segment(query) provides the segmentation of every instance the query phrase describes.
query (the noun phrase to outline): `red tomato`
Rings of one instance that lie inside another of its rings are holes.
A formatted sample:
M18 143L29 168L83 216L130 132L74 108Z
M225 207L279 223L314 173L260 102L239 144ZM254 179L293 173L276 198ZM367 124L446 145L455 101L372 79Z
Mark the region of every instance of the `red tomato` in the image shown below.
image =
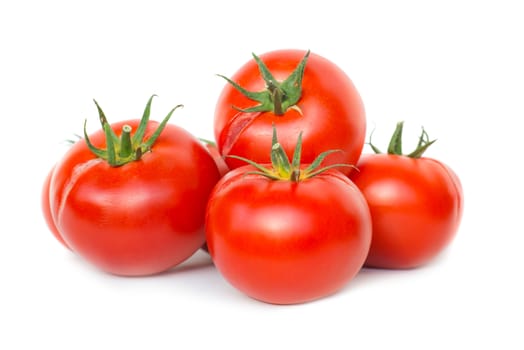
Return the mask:
M457 231L461 220L463 205L463 191L458 177L448 166L434 159L422 157L416 158L393 154L374 154L363 156L357 165L358 171L353 172L350 177L363 193L369 206L373 222L373 236L370 250L365 265L372 267L396 269L413 268L425 264L435 257L451 242Z
M56 239L66 248L70 249L67 244L62 237L60 233L57 228L51 213L50 206L49 190L51 178L54 170L54 166L49 172L46 177L43 184L42 188L41 203L43 214L45 221L49 229Z
M210 253L217 268L230 283L244 293L256 299L270 303L283 304L300 303L320 298L336 292L355 276L363 264L367 254L371 238L371 224L369 211L362 195L353 183L339 171L332 169L310 178L298 182L269 179L261 175L249 173L255 169L249 165L231 171L219 181L209 200L206 217L206 235Z
M265 110L254 112L241 111L257 105L257 101L247 97L230 83L225 86L218 100L215 111L214 130L219 150L223 156L234 155L245 157L259 163L270 163L268 151L271 146L272 124L276 125L281 136L282 145L289 157L292 153L298 133L303 131L303 163L311 163L318 154L327 149L339 149L343 151L329 158L323 165L339 163L356 164L363 148L366 124L363 104L359 94L349 77L334 63L318 55L311 53L307 58L303 50L281 50L269 52L260 56L274 79L268 82L263 77L259 71L259 66L255 60L249 61L236 72L231 80L247 90L261 92L265 99L273 98L266 88L269 85L284 85L283 89L299 91L283 92L284 107L282 113L274 108L272 102L267 102ZM305 62L302 80L283 82L290 77L297 77L291 74L300 66L299 62ZM227 165L232 169L244 164L236 159L226 158ZM285 99L289 96L299 96L295 104ZM340 169L348 174L350 168Z
M204 242L204 215L208 197L219 176L215 162L200 141L184 130L172 124L167 124L149 152L145 152L140 158L120 166L110 166L107 161L95 156L84 141L77 142L56 166L50 187L51 211L57 227L68 246L76 253L102 270L119 275L149 275L169 269L191 256ZM138 129L139 119L112 124L112 128L119 138L124 125L128 125L134 130ZM101 130L88 137L95 147L106 147L105 133ZM150 120L145 130L145 141L151 136L159 124Z

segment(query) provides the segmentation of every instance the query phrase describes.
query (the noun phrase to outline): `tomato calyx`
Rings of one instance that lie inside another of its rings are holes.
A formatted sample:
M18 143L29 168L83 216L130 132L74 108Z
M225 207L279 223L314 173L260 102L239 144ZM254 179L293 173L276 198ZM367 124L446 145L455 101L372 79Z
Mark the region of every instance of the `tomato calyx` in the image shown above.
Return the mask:
M323 160L332 153L342 151L340 150L330 150L323 152L317 156L311 164L304 168L301 167L302 137L302 132L299 133L293 155L292 160L289 159L282 146L278 141L277 133L275 125L273 124L272 146L270 152L271 166L267 167L257 163L249 159L243 157L232 155L225 156L245 161L257 169L246 174L256 174L264 176L272 180L280 180L297 182L311 178L333 168L340 167L354 167L353 165L345 164L334 164L324 167L320 167Z
M277 116L281 116L289 109L294 109L301 113L300 109L297 105L302 93L302 80L304 73L306 63L310 53L309 49L300 62L291 74L283 81L277 81L266 65L256 54L252 54L258 66L260 73L266 84L266 89L261 91L250 91L244 88L232 80L222 75L217 75L224 79L234 87L238 91L248 98L259 103L258 105L245 109L233 106L237 110L248 113L253 112L271 112Z
M126 164L130 162L140 160L144 153L149 152L165 127L174 111L183 105L176 105L162 121L153 134L145 141L144 136L149 120L152 100L156 95L152 95L147 102L144 112L137 129L133 135L131 126L124 124L119 138L116 134L108 122L106 116L96 100L93 100L98 110L100 123L105 134L106 144L106 149L97 148L91 142L87 134L86 128L87 120L84 123L84 136L87 145L90 151L99 158L106 160L111 167L118 167Z
M421 157L425 152L437 139L430 140L427 132L423 128L417 145L414 151L408 154L403 154L402 147L402 135L404 123L403 121L397 123L395 130L388 145L387 154L394 155L399 155L417 159ZM374 154L379 154L383 153L376 146L372 144L371 139L373 132L370 136L370 140L368 143L372 149L376 153Z

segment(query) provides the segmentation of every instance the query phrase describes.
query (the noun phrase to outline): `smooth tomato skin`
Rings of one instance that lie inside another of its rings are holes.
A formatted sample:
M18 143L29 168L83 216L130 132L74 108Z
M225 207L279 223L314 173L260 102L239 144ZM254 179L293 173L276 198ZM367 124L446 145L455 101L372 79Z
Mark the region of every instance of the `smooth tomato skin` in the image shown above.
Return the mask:
M449 245L458 230L463 210L463 191L459 178L447 165L430 158L413 159L405 156L378 154L362 156L357 166L359 170L351 174L350 178L361 190L369 206L373 223L373 236L370 251L364 266L381 268L396 269L414 268L425 264L434 258Z
M52 175L55 168L53 165L53 168L49 171L44 180L42 187L41 199L41 203L42 213L47 226L53 235L65 248L70 249L60 233L57 228L51 213L50 204L49 189Z
M339 163L356 164L360 156L364 143L366 124L364 107L360 95L346 73L332 62L317 54L311 53L306 64L302 84L302 95L297 104L302 113L292 109L279 116L271 112L255 113L243 113L232 107L247 108L258 104L240 93L229 84L225 85L216 104L214 120L214 131L219 151L223 156L232 155L241 156L262 164L271 162L269 156L272 143L272 125L275 124L280 142L288 155L292 156L298 135L302 130L303 136L302 163L311 163L318 154L330 149L338 149L343 150L330 156L324 163L325 165ZM276 79L281 81L288 77L307 52L300 50L277 50L260 55L261 60L265 63ZM260 91L265 89L265 83L254 60L250 60L230 78L248 90ZM241 161L231 158L226 158L226 162L231 169L244 165ZM350 168L343 168L341 172L348 173Z
M206 216L206 236L210 253L216 267L229 283L252 298L269 303L280 304L291 304L307 302L327 296L341 289L355 276L362 266L367 255L371 239L371 220L369 210L361 193L348 178L337 170L331 170L313 178L296 183L288 181L271 181L259 175L245 174L253 168L245 166L231 171L217 184L209 200Z
M57 165L51 181L50 192L51 211L57 227L68 246L76 253L102 270L113 274L130 276L149 275L165 271L190 257L205 242L204 223L205 209L208 197L219 176L215 162L202 144L189 133L174 125L168 124L153 146L152 151L144 154L141 159L119 167L110 167L107 162L94 156L83 141L76 143ZM104 134L100 131L89 137L96 147L105 146ZM136 130L139 120L133 120L114 124L113 128L118 135L124 123ZM157 122L149 122L145 136L146 140L158 126Z

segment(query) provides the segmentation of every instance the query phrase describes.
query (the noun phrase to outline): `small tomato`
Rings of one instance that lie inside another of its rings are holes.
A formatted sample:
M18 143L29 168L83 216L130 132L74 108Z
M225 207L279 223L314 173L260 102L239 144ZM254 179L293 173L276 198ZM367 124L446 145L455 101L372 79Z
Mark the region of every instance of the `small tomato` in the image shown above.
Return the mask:
M423 130L417 149L409 155L402 155L401 140L403 123L399 123L390 143L388 154L381 154L377 148L371 145L377 154L363 155L357 165L358 171L353 172L350 177L363 193L369 206L373 223L373 235L370 250L365 266L394 269L413 268L425 264L439 254L451 241L457 232L461 219L463 207L463 191L458 177L450 168L440 161L422 156L424 152L434 141L429 140L427 133Z

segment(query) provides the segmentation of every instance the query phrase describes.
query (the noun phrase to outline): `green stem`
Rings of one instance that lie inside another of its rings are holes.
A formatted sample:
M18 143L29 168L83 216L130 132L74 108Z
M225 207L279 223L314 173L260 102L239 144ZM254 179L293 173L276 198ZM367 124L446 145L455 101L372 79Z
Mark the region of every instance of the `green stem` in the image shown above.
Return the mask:
M281 88L276 84L272 82L268 85L268 89L270 93L272 104L273 102L273 113L278 116L284 115L284 111L282 105L284 94Z
M392 136L388 146L387 154L392 155L398 155L405 156L411 158L420 158L424 153L436 140L430 140L428 135L426 131L422 127L422 132L415 150L408 154L404 154L402 150L402 145L403 121L397 123L395 130ZM372 144L371 139L373 132L372 132L368 143L376 154L381 154L380 150Z
M142 147L141 146L137 147L137 148L135 152L135 160L137 161L141 159L143 154Z
M301 173L299 168L293 169L290 176L290 181L294 182L298 182L300 181L300 177Z
M122 132L119 138L117 136L108 122L103 111L95 100L96 105L99 113L99 119L105 135L106 143L106 149L97 148L91 142L86 130L86 121L84 124L84 138L89 149L94 155L107 161L111 167L118 167L124 165L130 162L140 160L145 153L149 152L160 135L166 126L173 112L183 105L179 105L172 109L149 138L150 139L144 140L145 132L149 124L149 120L152 100L155 95L152 95L147 104L135 134L132 136L132 127L126 124L122 128Z
M230 79L222 75L217 75L224 79L238 91L249 99L259 103L249 108L240 108L233 105L233 108L246 113L259 112L271 112L278 116L283 116L288 109L296 109L302 94L302 81L306 63L310 53L309 49L293 71L284 81L277 81L266 65L257 55L252 54L258 66L260 74L266 85L266 89L261 91L249 91Z
M131 135L132 127L126 124L122 128L122 132L120 138L120 148L119 153L120 157L125 158L129 157L132 153L133 151L133 147L131 139Z

